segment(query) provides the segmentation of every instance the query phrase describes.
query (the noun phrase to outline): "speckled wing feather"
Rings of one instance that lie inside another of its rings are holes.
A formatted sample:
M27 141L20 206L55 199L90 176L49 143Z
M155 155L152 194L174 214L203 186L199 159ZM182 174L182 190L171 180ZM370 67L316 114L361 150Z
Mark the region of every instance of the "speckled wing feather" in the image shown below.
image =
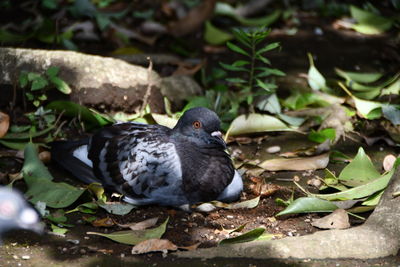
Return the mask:
M121 123L104 129L93 136L90 142L88 152L88 158L92 160L94 173L98 177L107 185L126 195L125 201L139 205L155 203L162 203L165 205L176 205L187 201L181 189L182 177L181 164L174 144L169 141L169 134L171 130L165 127L156 126L134 123Z

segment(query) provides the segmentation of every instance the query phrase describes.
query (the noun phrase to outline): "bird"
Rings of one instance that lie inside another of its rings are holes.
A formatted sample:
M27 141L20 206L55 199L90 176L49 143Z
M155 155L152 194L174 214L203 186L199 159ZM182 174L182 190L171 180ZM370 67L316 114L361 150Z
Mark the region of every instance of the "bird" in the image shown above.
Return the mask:
M26 230L30 230L40 234L42 233L44 228L41 222L38 214L26 201L22 194L17 191L7 187L1 185L0 190L0 245L1 243L1 238L6 231L13 230L22 229Z
M104 187L124 195L123 201L136 205L156 205L178 207L185 210L189 205L217 200L223 202L232 202L238 200L243 189L243 182L240 174L234 167L230 156L227 152L226 144L222 137L220 126L221 122L217 114L212 110L202 107L197 107L186 110L173 129L160 125L153 125L134 122L117 123L103 128L90 137L74 141L56 141L51 144L51 158L59 165L71 172L73 176L88 184L96 182L101 183Z

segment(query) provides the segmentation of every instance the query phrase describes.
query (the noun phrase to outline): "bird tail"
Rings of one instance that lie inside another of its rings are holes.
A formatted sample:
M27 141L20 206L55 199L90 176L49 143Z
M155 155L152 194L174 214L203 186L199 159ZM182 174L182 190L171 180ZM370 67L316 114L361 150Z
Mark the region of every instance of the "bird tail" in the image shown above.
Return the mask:
M92 166L92 162L87 158L87 151L89 143L89 138L76 141L55 141L50 143L51 147L51 155L52 161L62 167L69 172L78 179L85 183L89 184L94 182L101 183L101 181L97 179L93 172Z

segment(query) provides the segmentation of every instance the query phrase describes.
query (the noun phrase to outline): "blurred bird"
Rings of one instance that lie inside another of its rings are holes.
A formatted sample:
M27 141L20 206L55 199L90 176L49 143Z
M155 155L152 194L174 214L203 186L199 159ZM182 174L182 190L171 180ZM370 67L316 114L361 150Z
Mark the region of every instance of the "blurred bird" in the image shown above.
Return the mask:
M22 194L16 191L6 187L0 187L0 243L1 241L1 236L6 232L10 230L17 229L21 229L30 230L41 234L43 230L43 226L40 222L38 214L25 200Z
M90 138L77 141L59 141L52 144L52 159L85 183L100 182L105 186L125 195L124 200L129 203L140 205L154 204L184 208L191 204L216 200L227 202L231 202L238 199L243 188L242 178L234 168L230 157L226 151L226 146L220 131L220 120L214 112L206 108L199 107L188 110L184 113L173 129L158 125L151 125L136 123L120 123L104 128Z

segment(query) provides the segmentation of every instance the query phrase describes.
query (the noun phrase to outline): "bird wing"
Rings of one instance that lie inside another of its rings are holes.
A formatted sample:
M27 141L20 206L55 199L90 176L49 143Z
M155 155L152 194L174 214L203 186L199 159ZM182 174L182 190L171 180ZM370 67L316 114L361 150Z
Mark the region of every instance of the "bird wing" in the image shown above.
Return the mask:
M173 143L169 141L169 135L170 129L161 126L149 125L134 123L121 123L104 129L93 136L89 144L88 157L93 163L93 170L96 176L101 178L104 183L115 188L119 192L126 194L130 198L126 201L139 205L143 204L156 203L168 205L174 205L169 202L182 201L182 194L180 193L182 176L180 160Z

